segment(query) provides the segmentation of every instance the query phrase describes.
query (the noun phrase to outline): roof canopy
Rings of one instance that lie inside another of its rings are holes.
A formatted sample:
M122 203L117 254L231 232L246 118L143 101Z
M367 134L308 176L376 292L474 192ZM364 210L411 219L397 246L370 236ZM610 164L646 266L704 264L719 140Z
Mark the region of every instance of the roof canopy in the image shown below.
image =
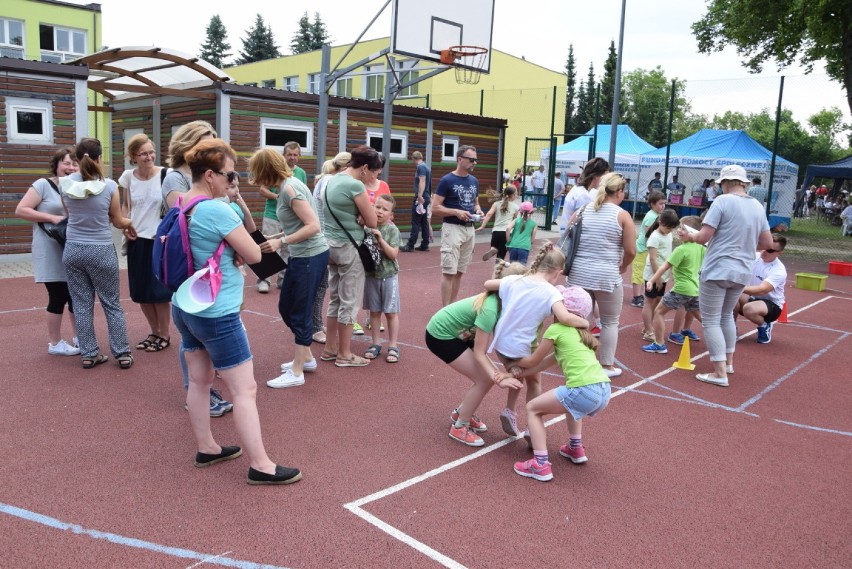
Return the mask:
M87 65L90 71L88 87L112 100L143 94L188 96L198 98L212 98L216 95L208 91L198 90L218 82L228 82L232 80L227 74L205 61L184 53L157 47L122 47L103 50L70 62L69 65Z
M834 162L823 164L808 165L804 179L803 187L808 187L811 183L813 179L817 177L830 178L835 180L835 185L838 185L844 179L852 179L852 155Z
M639 137L628 125L617 125L616 134L615 164L611 165L615 171L631 176L638 173L639 158L641 154L655 149L655 147ZM583 165L588 159L591 137L595 135L595 129L591 128L588 132L572 141L556 146L556 170L567 170L571 172L579 172ZM608 160L611 135L611 125L602 124L597 126L597 137L595 141L595 155ZM541 163L546 163L549 158L549 147L541 151Z

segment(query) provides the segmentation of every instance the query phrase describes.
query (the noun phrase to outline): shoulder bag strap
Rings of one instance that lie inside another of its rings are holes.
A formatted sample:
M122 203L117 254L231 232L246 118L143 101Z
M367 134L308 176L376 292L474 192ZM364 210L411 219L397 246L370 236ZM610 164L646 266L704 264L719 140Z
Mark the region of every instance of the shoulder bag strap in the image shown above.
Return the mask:
M351 235L343 226L330 207L330 203L327 192L327 186L326 188L326 198L324 204L326 208L331 214L335 221L345 233L353 246L357 249L358 245Z

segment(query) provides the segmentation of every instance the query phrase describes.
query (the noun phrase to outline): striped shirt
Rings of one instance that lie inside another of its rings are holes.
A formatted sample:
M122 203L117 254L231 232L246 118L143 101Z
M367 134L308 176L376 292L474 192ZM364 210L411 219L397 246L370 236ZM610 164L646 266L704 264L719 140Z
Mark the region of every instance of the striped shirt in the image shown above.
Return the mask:
M617 219L621 206L605 202L597 212L591 204L583 211L582 227L577 255L567 281L569 285L575 285L587 289L608 292L612 292L622 281L620 270L623 255L622 228Z

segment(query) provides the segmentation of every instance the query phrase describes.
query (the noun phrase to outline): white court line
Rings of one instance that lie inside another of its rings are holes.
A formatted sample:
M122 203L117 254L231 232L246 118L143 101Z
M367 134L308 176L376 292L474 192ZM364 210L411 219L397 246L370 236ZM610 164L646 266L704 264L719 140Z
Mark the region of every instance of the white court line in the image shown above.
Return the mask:
M345 504L344 507L358 517L445 567L456 569L465 569L465 566L364 510L363 506L382 499L470 462L517 441L520 437L505 439L485 448L387 488ZM617 397L678 370L670 367L654 375L636 382L613 393L611 398ZM841 297L827 296L789 314L790 317L831 299ZM565 420L564 413L545 422L545 428ZM702 358L710 353L706 351L691 358L691 362ZM743 338L756 332L752 331L739 337Z

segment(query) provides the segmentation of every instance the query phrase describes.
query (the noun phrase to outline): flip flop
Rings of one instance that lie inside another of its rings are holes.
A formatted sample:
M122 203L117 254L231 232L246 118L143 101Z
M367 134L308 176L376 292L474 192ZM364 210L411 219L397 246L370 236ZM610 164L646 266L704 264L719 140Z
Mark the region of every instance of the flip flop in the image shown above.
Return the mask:
M323 350L319 359L322 361L333 361L337 359L337 353L325 352L327 351Z
M386 357L386 362L391 363L395 363L399 362L400 356L400 351L398 347L388 347L387 350L388 353Z
M340 367L362 367L367 366L370 362L369 360L360 357L353 354L349 358L345 359L341 359L339 358L335 360L335 366Z

